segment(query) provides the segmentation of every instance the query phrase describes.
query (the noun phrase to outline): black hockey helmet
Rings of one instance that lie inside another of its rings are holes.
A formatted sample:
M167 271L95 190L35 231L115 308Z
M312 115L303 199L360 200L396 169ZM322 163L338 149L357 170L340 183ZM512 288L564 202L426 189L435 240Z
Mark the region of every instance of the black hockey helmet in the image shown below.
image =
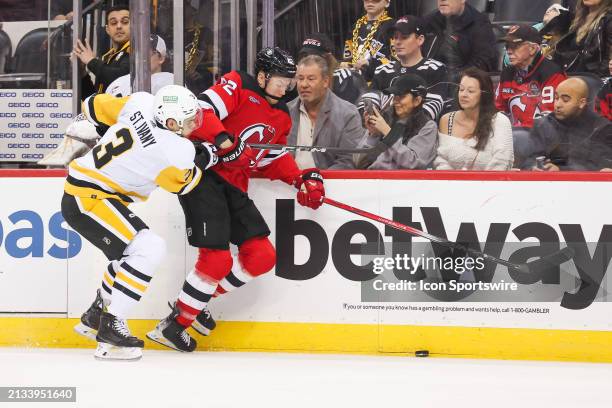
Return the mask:
M296 65L293 58L285 51L278 47L270 48L272 47L266 47L259 51L256 57L255 70L255 74L261 71L265 72L267 77L274 75L290 78L294 77L296 73Z

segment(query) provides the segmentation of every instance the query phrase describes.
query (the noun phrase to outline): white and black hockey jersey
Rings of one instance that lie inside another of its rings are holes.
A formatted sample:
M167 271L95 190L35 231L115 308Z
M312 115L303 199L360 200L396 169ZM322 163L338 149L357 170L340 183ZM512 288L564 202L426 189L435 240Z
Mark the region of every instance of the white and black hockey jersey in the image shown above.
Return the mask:
M93 123L110 126L103 137L89 153L72 161L69 166L69 173L65 186L65 192L73 196L103 199L108 198L115 198L127 203L145 201L158 186L172 193L186 194L196 186L202 177L202 171L194 164L195 148L190 141L168 130L156 127L153 120L153 112L154 96L145 92L138 92L129 97L117 98L107 94L97 94L86 99L84 103L86 117Z
M334 71L333 78L332 90L336 96L353 104L355 104L361 95L369 89L366 81L360 73L351 69L345 68L339 68Z
M119 97L124 97L132 94L130 74L118 78L109 85L104 93ZM174 84L174 74L167 72L159 72L151 75L151 94L155 95L159 89L167 85Z
M399 61L394 61L378 67L375 72L374 78L371 84L371 89L382 91L389 87L393 79L404 74L415 74L421 77L426 83L428 87L428 93L425 99L424 109L433 120L437 120L441 113L445 102L449 96L448 73L445 64L433 59L424 59L417 64L411 67L403 67Z

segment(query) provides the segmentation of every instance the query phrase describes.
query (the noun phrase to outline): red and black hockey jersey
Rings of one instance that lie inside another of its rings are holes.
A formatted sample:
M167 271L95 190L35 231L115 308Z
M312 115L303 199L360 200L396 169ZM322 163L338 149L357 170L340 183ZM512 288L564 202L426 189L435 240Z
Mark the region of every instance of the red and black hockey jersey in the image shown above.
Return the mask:
M608 77L605 81L603 86L598 93L595 103L595 108L598 113L602 116L607 118L608 120L612 120L612 77Z
M517 127L532 127L535 118L546 112L552 112L554 108L554 96L556 88L567 77L562 68L539 53L535 58L533 64L523 72L511 66L505 67L501 73L500 82L496 91L496 109L510 114L512 126Z
M382 91L390 86L393 79L397 77L408 73L417 75L423 79L428 87L428 91L423 108L433 120L437 120L444 106L444 102L448 97L449 93L447 68L444 64L436 60L423 58L419 63L411 67L403 67L399 61L394 61L384 65L379 66L375 71L374 78L371 85L372 89Z
M191 134L192 139L202 140L214 143L216 136L223 132L242 138L245 143L286 144L288 134L291 128L291 120L285 103L281 101L275 105L270 105L261 89L254 78L243 72L232 71L221 78L220 82L199 95L204 113L202 126ZM256 165L250 169L242 169L229 167L220 162L212 168L228 182L244 191L248 191L248 181L252 171L257 170L272 180L282 180L289 184L293 183L300 173L293 157L285 152L264 150L262 151L254 150L256 157Z

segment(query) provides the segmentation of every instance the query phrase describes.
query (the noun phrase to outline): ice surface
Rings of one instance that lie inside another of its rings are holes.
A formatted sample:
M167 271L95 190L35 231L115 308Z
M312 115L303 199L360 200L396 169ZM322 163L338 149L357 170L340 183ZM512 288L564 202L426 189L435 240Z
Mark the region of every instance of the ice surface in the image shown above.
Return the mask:
M107 408L208 407L256 408L263 407L353 408L358 407L512 407L611 407L612 364L565 363L426 358L395 356L370 356L200 352L190 354L146 350L143 359L137 362L111 362L94 360L92 349L36 349L0 348L0 386L77 386L77 403L52 403L50 407L103 407ZM33 407L47 406L40 403L0 404L0 406Z

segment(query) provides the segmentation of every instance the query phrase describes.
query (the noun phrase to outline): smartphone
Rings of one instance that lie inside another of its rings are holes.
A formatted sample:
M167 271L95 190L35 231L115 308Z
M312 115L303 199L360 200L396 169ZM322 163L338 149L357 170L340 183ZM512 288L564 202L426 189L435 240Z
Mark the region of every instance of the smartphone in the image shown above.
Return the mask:
M364 111L369 115L374 115L374 108L373 103L372 101L368 99L364 99Z

